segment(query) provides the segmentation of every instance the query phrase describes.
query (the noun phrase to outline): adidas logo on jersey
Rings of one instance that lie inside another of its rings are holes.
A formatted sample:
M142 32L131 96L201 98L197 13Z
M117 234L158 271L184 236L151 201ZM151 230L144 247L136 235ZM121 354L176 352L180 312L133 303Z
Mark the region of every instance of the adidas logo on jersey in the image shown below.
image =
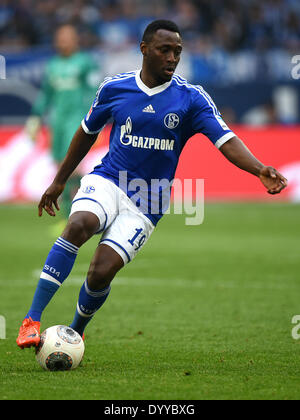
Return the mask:
M143 111L143 112L150 113L155 113L155 111L152 105L150 103L150 105L144 108Z

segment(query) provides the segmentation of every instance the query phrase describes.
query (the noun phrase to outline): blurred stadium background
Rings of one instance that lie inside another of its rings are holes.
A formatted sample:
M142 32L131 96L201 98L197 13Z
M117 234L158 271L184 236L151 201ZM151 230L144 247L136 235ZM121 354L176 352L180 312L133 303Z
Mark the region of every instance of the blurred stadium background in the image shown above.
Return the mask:
M178 23L183 33L185 49L178 72L194 84L201 84L213 97L225 120L263 162L274 165L285 174L291 183L280 199L300 201L300 80L292 77L293 66L292 58L300 53L300 4L298 0L177 0L154 0L150 2L143 0L76 0L72 1L54 0L2 0L0 6L0 53L5 59L6 67L0 82L0 202L28 202L37 201L55 173L55 165L49 152L51 137L47 117L43 118L44 126L36 142L32 142L26 133L24 127L41 87L46 64L55 53L53 46L53 36L56 28L65 23L72 23L79 30L81 47L89 54L97 68L90 78L91 89L87 94L87 111L99 83L106 76L141 67L139 41L146 26L152 19L163 18L172 19ZM176 177L205 178L206 198L219 199L268 199L267 194L249 174L237 174L236 169L215 152L209 142L196 138L185 148ZM95 148L80 168L83 173L88 172L107 150L108 127Z

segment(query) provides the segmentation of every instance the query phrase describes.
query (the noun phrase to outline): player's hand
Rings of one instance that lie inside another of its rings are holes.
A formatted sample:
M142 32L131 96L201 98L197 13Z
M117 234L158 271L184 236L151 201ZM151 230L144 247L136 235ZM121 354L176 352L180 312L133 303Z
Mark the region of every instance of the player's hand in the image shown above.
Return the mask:
M41 127L41 121L40 117L36 116L32 116L28 118L25 125L25 130L29 137L34 141L36 140L38 133Z
M287 179L274 168L269 166L264 166L261 170L259 176L260 179L263 184L267 189L269 194L277 194L281 192L287 185L288 183Z
M49 215L53 217L56 216L55 210L53 206L59 211L60 209L58 202L58 197L60 196L64 189L64 185L58 184L54 184L54 183L50 185L50 186L45 192L42 197L39 203L38 208L38 213L39 217L41 217L44 209Z

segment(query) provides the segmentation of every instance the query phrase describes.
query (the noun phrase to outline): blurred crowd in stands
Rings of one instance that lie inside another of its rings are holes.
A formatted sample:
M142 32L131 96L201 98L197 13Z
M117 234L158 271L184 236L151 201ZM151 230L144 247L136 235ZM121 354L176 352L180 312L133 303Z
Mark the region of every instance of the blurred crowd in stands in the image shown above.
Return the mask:
M70 23L78 29L82 48L90 50L98 60L104 76L130 70L139 66L140 55L138 46L145 28L149 22L155 19L170 19L175 21L182 31L184 42L184 56L177 71L193 83L210 83L221 86L252 82L296 83L291 77L292 65L292 57L300 55L300 0L0 0L0 54L6 57L8 77L26 78L35 76L39 80L42 67L40 63L32 61L33 56L42 58L44 54L52 54L53 36L57 27L65 23Z
M276 49L300 53L300 0L153 0L8 0L0 0L0 51L20 51L33 47L51 45L54 29L64 22L73 23L80 30L82 46L86 48L99 47L106 49L122 49L137 45L147 23L154 19L163 18L174 20L182 30L186 47L191 52L197 54L205 54L212 48L231 53L243 50L254 50L259 52Z

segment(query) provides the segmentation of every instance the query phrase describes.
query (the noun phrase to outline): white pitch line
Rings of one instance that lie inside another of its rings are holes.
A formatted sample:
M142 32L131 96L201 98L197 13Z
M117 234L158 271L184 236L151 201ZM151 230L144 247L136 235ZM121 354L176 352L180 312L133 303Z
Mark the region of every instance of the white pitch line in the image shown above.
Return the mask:
M222 280L211 280L195 279L193 280L181 278L168 278L164 277L160 278L155 277L151 278L147 277L135 277L117 276L112 283L113 286L139 286L144 287L151 286L160 287L170 286L168 287L203 288L224 289L241 289L274 290L300 290L300 286L295 283L294 285L284 281L284 279L276 280L273 283L269 281L268 284L254 283L256 282L241 283L237 281L230 281L226 282ZM82 285L86 277L86 273L80 273L76 269L74 275L71 274L69 278L64 282L63 287L77 287ZM15 285L20 284L31 286L37 285L41 271L41 269L33 269L31 279L15 279L11 284ZM0 286L8 283L0 280Z

